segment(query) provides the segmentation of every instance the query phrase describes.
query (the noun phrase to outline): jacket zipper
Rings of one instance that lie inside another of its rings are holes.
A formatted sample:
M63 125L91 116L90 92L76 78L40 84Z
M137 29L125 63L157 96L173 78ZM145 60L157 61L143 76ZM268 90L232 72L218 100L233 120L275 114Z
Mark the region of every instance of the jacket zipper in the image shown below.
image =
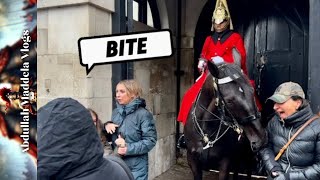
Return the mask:
M288 163L288 165L285 171L285 173L287 173L290 167L289 153L289 146L286 152L286 156ZM290 139L290 135L292 131L293 127L291 127L289 131L288 138L288 142Z

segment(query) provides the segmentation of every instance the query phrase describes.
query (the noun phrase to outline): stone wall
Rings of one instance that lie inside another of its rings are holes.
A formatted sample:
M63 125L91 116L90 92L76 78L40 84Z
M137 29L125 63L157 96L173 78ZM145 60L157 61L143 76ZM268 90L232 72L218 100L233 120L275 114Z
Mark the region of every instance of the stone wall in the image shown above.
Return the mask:
M134 61L134 78L140 82L143 90L143 96L146 100L147 104L147 108L151 111L155 119L158 139L156 146L149 153L149 179L152 179L166 171L176 162L175 149L175 138L176 116L176 78L174 74L175 68L175 58L173 57L154 60ZM139 22L134 22L134 31L139 31L152 30L151 28Z
M166 171L176 162L175 151L175 127L176 123L175 106L175 88L174 66L172 66L174 62L173 58L172 58L157 60L134 62L134 76L142 85L144 94L143 95L147 102L147 107L152 113L156 123L158 141L155 147L149 154L149 179L152 179Z
M111 80L112 72L111 65L103 65L95 66L88 76L86 73L85 67L81 66L79 61L78 44L78 39L82 37L111 34L112 22L112 13L114 10L114 1L86 0L82 0L52 1L44 0L38 2L38 92L38 106L39 108L49 101L58 97L71 97L77 99L84 105L92 108L97 111L100 118L105 122L111 117L112 105L112 93ZM146 99L148 108L153 114L156 121L156 126L158 134L158 141L155 148L149 154L149 179L152 179L170 168L175 162L175 138L176 112L175 108L176 104L176 80L174 75L175 65L175 59L173 57L163 59L138 61L134 62L134 78L140 82L143 88L143 95ZM151 28L140 23L135 22L135 31L140 31L151 30Z
M38 2L38 66L37 70L38 76L38 106L39 108L51 100L58 97L71 97L77 99L85 106L90 107L97 111L102 121L107 121L111 114L112 106L111 65L95 66L88 76L84 67L80 65L77 40L81 37L111 34L112 22L111 16L114 9L114 1L84 0L50 1L44 0Z

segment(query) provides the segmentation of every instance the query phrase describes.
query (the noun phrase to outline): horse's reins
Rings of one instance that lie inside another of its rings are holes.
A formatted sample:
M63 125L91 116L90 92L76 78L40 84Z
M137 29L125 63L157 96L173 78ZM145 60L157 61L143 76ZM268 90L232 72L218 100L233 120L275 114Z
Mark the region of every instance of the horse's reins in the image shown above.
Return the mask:
M206 134L204 134L204 133L200 126L198 122L198 120L196 116L196 112L195 111L198 104L198 101L201 94L201 90L200 93L199 93L195 104L195 108L193 109L192 114L193 123L195 124L197 133L201 136L203 140L206 144L206 146L202 148L205 149L206 149L213 146L220 138L224 136L224 135L228 130L231 127L228 125L227 124L228 128L219 136L221 128L222 122L226 123L223 119L219 117L215 114L211 112L202 106L200 105L201 108L208 112L212 115L216 117L217 120L220 120L220 123L219 128L217 134L216 131L214 132L209 136ZM210 141L210 139L216 132L216 136L214 140ZM214 118L213 120L215 120Z
M222 108L221 108L225 117L225 111L226 109L229 115L230 115L233 122L234 123L230 125L228 125L232 127L234 131L241 135L243 131L240 127L240 126L230 111L225 105L225 101L223 97L223 96L220 95L220 92L218 88L218 84L226 84L233 81L233 78L232 80L229 76L222 79L218 79L214 77L213 78L213 86L217 92L218 95L217 96L218 98L221 97L222 101L221 100ZM241 76L235 75L234 74L235 79L239 78ZM219 100L219 99L216 100L218 100L217 103L221 102ZM219 104L217 104L218 107Z

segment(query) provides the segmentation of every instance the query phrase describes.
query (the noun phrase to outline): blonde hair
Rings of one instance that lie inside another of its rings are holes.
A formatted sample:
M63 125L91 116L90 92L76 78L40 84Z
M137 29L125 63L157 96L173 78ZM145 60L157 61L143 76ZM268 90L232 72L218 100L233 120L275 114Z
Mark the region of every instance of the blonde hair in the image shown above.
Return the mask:
M124 85L127 90L129 95L134 95L136 98L141 97L142 93L142 89L140 85L136 80L131 79L129 80L123 80L118 83L119 84L120 84Z

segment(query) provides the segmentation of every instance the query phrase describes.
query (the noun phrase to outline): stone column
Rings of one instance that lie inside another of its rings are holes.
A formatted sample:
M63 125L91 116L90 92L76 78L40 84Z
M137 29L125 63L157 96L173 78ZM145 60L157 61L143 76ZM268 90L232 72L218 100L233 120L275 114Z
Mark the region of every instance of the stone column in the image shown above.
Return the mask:
M320 55L319 48L320 50L320 29L319 22L320 14L319 10L320 6L320 2L316 0L310 0L309 3L310 3L309 22L309 55L308 74L309 78L308 85L308 99L310 100L313 111L316 113L320 112L320 100L319 91L320 87L318 71L319 71L320 65L319 59Z

